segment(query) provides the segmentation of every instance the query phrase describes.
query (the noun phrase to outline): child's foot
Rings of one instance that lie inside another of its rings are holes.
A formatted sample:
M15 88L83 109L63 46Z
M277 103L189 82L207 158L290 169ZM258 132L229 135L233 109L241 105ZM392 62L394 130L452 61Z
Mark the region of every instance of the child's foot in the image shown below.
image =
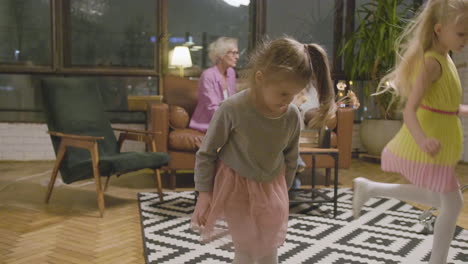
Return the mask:
M370 181L364 178L360 177L357 178L353 180L353 213L354 219L356 219L360 217L362 207L367 201L370 198L368 186Z

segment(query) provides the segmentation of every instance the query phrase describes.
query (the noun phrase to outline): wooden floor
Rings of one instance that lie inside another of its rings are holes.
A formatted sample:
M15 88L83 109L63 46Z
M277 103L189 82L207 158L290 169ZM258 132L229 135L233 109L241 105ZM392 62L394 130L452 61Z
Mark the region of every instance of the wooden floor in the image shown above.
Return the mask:
M52 167L52 162L0 162L0 263L144 263L137 199L137 193L143 191L155 191L153 177L150 171L142 171L112 179L105 197L106 201L106 210L103 218L99 217L93 180L66 185L59 185L55 187L50 203L46 205L44 201L46 186ZM344 187L350 187L354 177L363 176L374 180L392 183L406 183L400 176L381 172L378 164L355 159L352 164L352 168L348 170L340 170L340 184ZM457 169L462 184L468 184L468 165L462 163ZM457 224L468 229L468 207L466 203L462 213ZM463 197L468 201L468 191ZM187 188L180 188L177 190L187 190Z

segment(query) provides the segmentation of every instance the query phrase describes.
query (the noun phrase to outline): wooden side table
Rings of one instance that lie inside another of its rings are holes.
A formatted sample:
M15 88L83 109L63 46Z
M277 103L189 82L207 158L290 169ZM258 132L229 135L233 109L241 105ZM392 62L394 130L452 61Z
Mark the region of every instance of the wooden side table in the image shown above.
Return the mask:
M336 217L337 211L337 203L338 195L337 197L338 185L338 169L339 153L338 149L334 148L322 148L300 147L300 154L305 155L312 155L312 172L311 174L312 186L310 190L306 189L291 189L290 192L303 193L310 193L310 199L298 199L290 200L290 204L311 203L334 203L334 217ZM315 168L315 160L317 155L326 155L331 156L334 160L334 193L333 197L330 197L323 192L315 188L316 179Z

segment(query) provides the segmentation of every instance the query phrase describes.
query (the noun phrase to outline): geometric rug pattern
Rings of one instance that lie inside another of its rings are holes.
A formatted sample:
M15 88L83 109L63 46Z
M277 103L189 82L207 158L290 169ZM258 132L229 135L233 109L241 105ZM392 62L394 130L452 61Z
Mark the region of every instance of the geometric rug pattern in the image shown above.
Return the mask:
M322 204L302 204L291 206L286 241L278 250L280 263L359 264L428 263L433 236L425 234L422 226L418 221L418 217L422 211L402 201L384 198L373 198L367 202L362 211L362 216L357 220L353 220L351 211L352 197L352 190L347 188L339 189L338 212L336 218L332 217L332 203ZM194 192L164 192L164 202L160 202L157 193L139 193L140 212L145 256L147 264L201 263L205 264L220 263L231 263L234 255L232 243L216 241L209 244L200 243L198 234L190 229L189 225L194 206ZM451 246L448 264L468 263L468 231L457 227Z

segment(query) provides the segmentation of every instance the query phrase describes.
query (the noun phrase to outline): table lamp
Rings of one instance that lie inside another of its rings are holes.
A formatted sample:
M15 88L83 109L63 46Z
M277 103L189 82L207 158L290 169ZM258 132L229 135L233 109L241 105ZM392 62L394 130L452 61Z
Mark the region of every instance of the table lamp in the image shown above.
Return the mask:
M173 51L170 60L170 65L179 68L179 74L182 78L184 75L184 68L192 66L192 62L190 52L188 47L184 46L176 46Z

